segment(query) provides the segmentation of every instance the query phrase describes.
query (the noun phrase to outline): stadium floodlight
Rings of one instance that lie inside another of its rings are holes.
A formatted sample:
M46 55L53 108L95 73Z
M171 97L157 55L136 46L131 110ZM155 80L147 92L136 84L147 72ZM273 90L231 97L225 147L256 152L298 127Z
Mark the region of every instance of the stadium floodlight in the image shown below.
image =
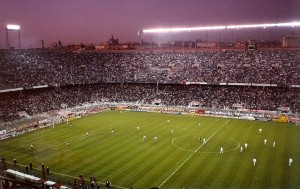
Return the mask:
M147 29L143 30L143 33L163 33L174 32L178 32L189 31L187 32L193 31L210 30L217 30L224 29L227 27L225 26L208 26L206 27L199 27L183 28L165 28L151 29Z
M233 25L227 26L227 29L231 29L248 28L259 28L276 27L291 27L300 26L300 22L290 22L288 23L275 23L261 24L257 24L241 25Z
M7 29L10 30L20 30L20 25L13 25L9 24L8 26L7 24Z
M252 24L250 25L235 25L227 26L227 29L238 29L243 28L241 29L246 28L257 28L261 27L263 28L270 27L274 27L277 25L273 24Z
M189 31L187 32L193 31L212 30L232 29L236 29L257 28L277 27L295 27L300 26L300 22L290 22L286 23L275 23L257 24L246 24L238 25L220 26L212 26L200 27L182 28L165 28L149 29L145 29L144 28L143 33L161 33L176 32L180 32Z
M18 42L19 49L21 48L20 31L20 25L17 25L10 24L6 25L6 45L8 49L11 48L9 42L9 31L13 32L17 32L18 34L18 38L19 44Z
M291 22L289 23L278 23L277 26L280 27L291 27L300 26L300 22Z

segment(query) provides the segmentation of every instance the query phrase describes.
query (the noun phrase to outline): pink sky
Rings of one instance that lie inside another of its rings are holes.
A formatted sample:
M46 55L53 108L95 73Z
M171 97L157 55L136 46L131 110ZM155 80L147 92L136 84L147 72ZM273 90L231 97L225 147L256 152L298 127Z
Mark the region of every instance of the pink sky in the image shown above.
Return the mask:
M5 48L5 26L8 24L17 24L21 25L21 48L38 47L40 40L44 40L46 47L60 39L64 45L69 44L78 44L81 42L85 44L99 44L107 40L112 34L122 42L133 41L139 41L138 30L147 28L166 27L191 27L198 26L240 24L247 23L287 22L300 20L300 0L275 0L271 1L265 0L87 0L89 1L79 0L0 0L0 28L3 28L0 34L0 48ZM195 33L182 33L174 35L159 34L143 36L144 41L159 41L197 39L197 38L206 39L208 34L201 32ZM269 30L267 31L261 31L260 38L269 38L274 35L276 39L281 35L289 31L288 30L278 31ZM9 38L12 46L16 46L17 32L9 32ZM220 38L229 40L231 34L223 32ZM235 32L234 36L238 39L244 36L244 32ZM213 31L208 37L212 40L219 34ZM248 37L255 37L257 32L247 31ZM300 33L298 28L296 28L296 32Z

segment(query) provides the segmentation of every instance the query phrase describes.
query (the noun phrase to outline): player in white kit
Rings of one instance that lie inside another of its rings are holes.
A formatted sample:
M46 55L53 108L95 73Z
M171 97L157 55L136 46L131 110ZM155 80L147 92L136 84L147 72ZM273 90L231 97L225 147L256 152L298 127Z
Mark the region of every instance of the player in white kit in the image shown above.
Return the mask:
M267 141L267 139L264 139L264 145L266 145Z
M293 161L293 159L291 158L289 158L289 165L290 167Z

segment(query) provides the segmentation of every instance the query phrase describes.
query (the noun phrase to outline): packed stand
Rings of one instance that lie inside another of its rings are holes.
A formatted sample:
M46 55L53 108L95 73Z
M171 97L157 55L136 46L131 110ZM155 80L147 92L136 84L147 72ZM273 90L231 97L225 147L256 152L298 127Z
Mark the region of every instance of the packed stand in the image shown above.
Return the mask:
M210 52L102 52L88 51L79 53L67 51L31 50L25 50L23 51L0 51L0 77L4 78L9 85L15 87L28 87L42 85L57 86L81 84L102 83L155 83L178 84L184 81L207 82L211 84L224 83L253 83L278 84L278 86L288 86L294 84L300 84L300 57L297 52L285 51L268 51L248 52L232 51Z
M193 101L198 101L202 107L215 108L232 108L233 104L237 103L248 109L275 110L280 107L290 107L294 113L300 113L300 89L296 88L252 87L204 86L188 85L190 86L164 84L160 85L152 84L91 84L89 85L79 85L60 87L54 87L43 89L38 89L26 90L19 92L0 93L0 120L9 121L19 117L19 112L25 111L27 114L32 115L53 110L58 110L67 107L72 107L83 104L87 102L133 102L151 104L157 99L161 100L163 105L172 106L187 106Z

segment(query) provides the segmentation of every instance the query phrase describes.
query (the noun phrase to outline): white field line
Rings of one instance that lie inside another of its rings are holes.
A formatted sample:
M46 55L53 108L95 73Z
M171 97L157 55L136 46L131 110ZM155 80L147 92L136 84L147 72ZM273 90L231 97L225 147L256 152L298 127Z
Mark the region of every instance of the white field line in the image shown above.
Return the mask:
M173 171L159 186L158 188L161 188L175 173L190 159L204 144L202 143L188 158ZM218 129L207 139L207 142L219 131L231 120L229 120L226 122Z
M233 149L229 150L226 151L225 149L224 153L231 152L239 148L240 146L240 144L237 140L230 138L227 139L234 141L236 144L237 142L237 146ZM177 137L178 138L174 138L172 141L173 146L177 148L178 149L185 151L192 152L194 152L194 150L190 150L183 148L179 147L174 143L175 139L179 138ZM219 153L219 151L215 152L210 151L206 152L198 152L201 153Z
M173 139L172 142L173 146L174 146L178 149L185 151L192 152L196 152L194 150L190 150L183 148L180 147L175 144L174 141L179 137L177 137Z
M105 134L110 133L110 129L108 132L107 130L109 129L104 128L100 128L102 129L97 129L92 131L91 133L90 131L88 137L86 134L82 135L78 138L75 138L71 139L68 141L62 143L54 144L45 145L43 146L51 147L55 147L63 145L66 145L66 142L69 142L82 139L93 136L97 135L97 132L100 131L106 131L102 133L99 134ZM29 142L25 140L19 139L14 139L17 141L26 142L24 143L32 144L32 142ZM56 133L56 131L52 131L48 129L51 133L52 132Z

